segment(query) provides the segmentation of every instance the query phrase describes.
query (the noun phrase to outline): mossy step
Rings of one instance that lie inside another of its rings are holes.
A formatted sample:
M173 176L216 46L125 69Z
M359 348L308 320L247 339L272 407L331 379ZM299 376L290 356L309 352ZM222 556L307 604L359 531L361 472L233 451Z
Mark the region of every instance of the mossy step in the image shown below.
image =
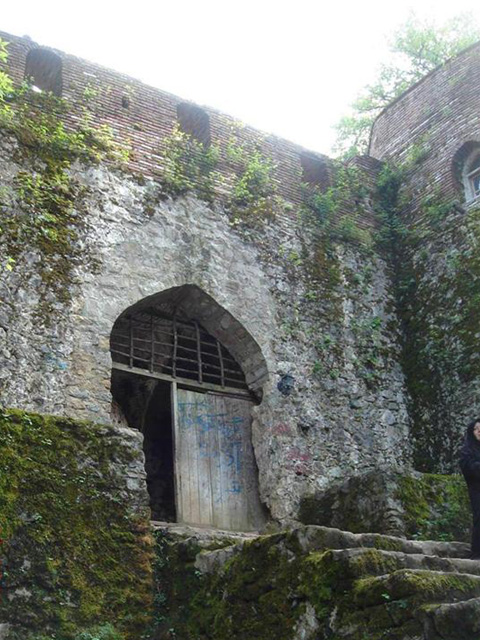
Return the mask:
M472 560L440 557L421 554L407 554L402 552L368 548L357 548L351 549L333 550L332 554L336 561L342 563L344 574L350 578L359 578L367 576L381 576L402 569L424 570L446 572L453 572L480 576L480 562Z
M196 541L200 547L208 549L213 549L237 544L247 540L254 540L261 535L257 532L240 532L198 527L181 523L171 523L156 521L150 521L150 525L153 532L159 532L173 540L180 542L189 539Z
M288 534L291 541L295 541L303 552L315 551L325 549L347 549L363 547L402 552L408 554L418 554L451 558L468 558L470 549L468 544L460 542L416 541L398 537L379 534L371 534L363 533L357 534L323 526L309 525L294 529Z
M413 607L417 604L432 602L448 602L464 600L480 597L480 576L453 572L402 569L386 575L358 579L354 586L354 601L356 606L363 608L384 604L388 602L403 601L408 600Z
M453 603L446 603L429 605L422 607L424 618L425 640L478 640L480 637L480 598L474 598Z
M414 554L464 559L468 558L470 551L469 545L463 542L419 541L388 535L372 533L353 533L335 528L315 525L301 526L288 531L272 534L262 534L258 532L238 532L207 528L179 523L171 523L151 521L153 531L162 530L172 536L180 538L188 538L192 537L198 540L201 546L208 548L213 548L216 541L222 542L218 545L223 547L227 544L242 546L243 542L256 539L274 538L278 540L285 539L286 544L304 552L328 549L370 548Z
M406 599L394 602L387 602L383 604L362 609L350 609L337 610L335 621L335 633L334 638L342 638L342 640L425 640L425 624L415 610Z
M251 532L234 531L212 528L204 526L198 526L182 523L167 522L151 520L150 524L153 531L161 531L172 536L185 537L191 537L195 536L199 539L228 539L234 541L246 539L254 539L261 535L259 531Z
M402 568L424 568L480 574L480 563L465 560L469 553L469 546L463 543L427 541L418 542L397 537L378 534L356 534L333 528L311 525L307 525L285 532L267 535L243 535L235 539L226 535L218 536L215 531L195 530L189 527L178 535L186 535L193 530L195 538L201 541L203 536L204 543L198 544L206 550L197 557L195 567L203 573L211 573L221 568L226 561L243 550L244 543L257 540L259 544L279 544L294 554L307 554L313 552L329 550L375 550L415 556L425 556L425 558L463 559L464 564L459 565L444 563L435 564L435 560L425 560L424 565L418 560L399 562L390 562L391 570ZM211 544L205 544L205 540L209 540ZM175 532L175 528L168 531Z

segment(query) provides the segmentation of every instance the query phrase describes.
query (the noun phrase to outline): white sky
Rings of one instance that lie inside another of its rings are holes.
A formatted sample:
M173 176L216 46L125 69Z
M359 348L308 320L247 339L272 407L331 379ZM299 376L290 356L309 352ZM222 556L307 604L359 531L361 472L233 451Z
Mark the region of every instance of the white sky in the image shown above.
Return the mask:
M0 30L19 35L28 35L40 44L54 47L120 71L166 91L228 113L258 128L294 141L308 148L328 154L334 139L332 127L347 110L361 88L375 77L376 66L387 57L386 36L407 18L412 8L418 17L435 17L441 21L463 11L470 11L480 23L480 2L476 0L421 0L406 3L384 0L330 1L299 0L283 3L279 0L242 0L236 4L229 0L135 1L122 5L120 0L84 0L73 3L66 0L21 0L16 3L6 2L1 11Z

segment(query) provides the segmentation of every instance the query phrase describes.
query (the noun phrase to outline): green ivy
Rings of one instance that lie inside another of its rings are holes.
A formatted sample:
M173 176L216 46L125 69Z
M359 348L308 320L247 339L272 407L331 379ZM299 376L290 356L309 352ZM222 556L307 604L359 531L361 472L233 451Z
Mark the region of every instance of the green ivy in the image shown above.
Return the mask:
M96 163L104 158L121 163L128 159L128 149L115 143L112 129L106 125L92 125L93 116L88 110L84 111L83 118L74 129L67 128L62 119L69 109L68 101L49 92L35 93L28 84L24 84L10 94L7 103L0 104L0 127L15 134L19 141L27 149L34 151L35 155L44 159L70 161L77 159Z
M170 195L177 195L192 191L208 202L212 202L214 195L214 182L219 156L219 150L216 145L206 146L185 132L177 125L170 136L165 139L165 148L163 156L163 182L166 193Z
M303 210L308 220L312 216L319 229L333 241L352 243L363 249L371 249L373 242L372 234L368 229L361 226L360 221L365 209L364 201L368 193L363 183L361 171L354 167L349 167L339 163L334 167L333 184L323 191L316 185L302 183Z
M2 262L5 270L18 272L21 278L29 278L22 268L23 260L27 254L36 256L36 272L40 278L38 314L45 323L50 322L56 303L68 304L70 300L75 268L81 264L93 270L97 268L97 260L81 242L88 230L88 217L83 202L86 191L71 177L70 168L73 161L97 162L104 158L117 163L126 161L127 149L114 144L112 131L107 126L93 126L87 113L75 129L67 128L62 119L68 109L67 101L47 92L35 93L25 84L16 90L12 87L7 97L0 98L0 128L14 134L20 143L17 153L22 164L31 168L17 173L12 189L3 188L0 193L0 228L3 251Z
M262 155L257 149L250 154L244 154L241 161L242 165L242 170L233 188L232 199L232 203L241 206L248 206L254 204L257 200L267 198L273 195L275 191L273 176L273 171L274 167L271 160Z
M236 225L243 224L250 227L256 227L268 220L273 221L279 213L286 209L286 204L278 194L278 185L274 175L275 167L271 159L264 155L260 149L251 145L232 136L227 145L226 152L226 157L234 174L234 178L226 204L233 224Z
M12 93L13 89L13 82L6 72L0 70L0 108L4 108L4 103L5 99L8 95ZM0 63L6 63L8 57L8 53L7 48L8 42L3 41L0 37Z

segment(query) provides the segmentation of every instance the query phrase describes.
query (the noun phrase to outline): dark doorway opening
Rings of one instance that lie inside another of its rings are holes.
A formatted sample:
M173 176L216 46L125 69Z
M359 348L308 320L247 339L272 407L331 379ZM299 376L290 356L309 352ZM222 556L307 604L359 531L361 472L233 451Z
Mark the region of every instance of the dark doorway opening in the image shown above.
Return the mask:
M196 285L182 285L144 298L121 313L115 322L110 337L110 348L112 359L112 418L140 431L144 437L145 466L153 519L244 531L259 530L265 521L258 489L258 473L251 438L252 406L261 400L263 383L268 379L268 370L259 346L235 318Z
M144 436L143 447L145 458L145 468L147 476L147 487L150 498L150 504L153 520L176 522L174 474L173 429L171 391L171 383L117 370L112 371L112 397L119 406L129 426L138 429Z

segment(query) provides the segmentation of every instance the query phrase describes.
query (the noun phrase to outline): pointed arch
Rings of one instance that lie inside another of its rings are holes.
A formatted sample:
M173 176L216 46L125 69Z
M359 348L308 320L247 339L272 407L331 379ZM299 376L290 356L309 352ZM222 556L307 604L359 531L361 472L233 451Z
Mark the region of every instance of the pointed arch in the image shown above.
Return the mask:
M262 387L268 377L267 366L258 344L238 320L198 286L184 284L150 296L130 306L116 319L111 333L110 344L113 366L111 388L114 408L119 418L143 433L146 476L153 518L233 530L257 530L264 525L266 516L259 497L258 473L251 435L253 405L261 399Z
M129 333L129 322L143 322L145 329L145 336L137 338L141 340L148 340L148 325L152 317L164 320L166 329L169 319L183 325L191 324L193 331L196 323L204 333L216 340L238 366L244 377L245 385L259 400L262 387L268 379L268 369L259 345L238 320L211 297L196 285L185 285L169 289L141 300L124 311L116 321L111 334L112 360L124 362L126 357L135 360L135 355L139 355L139 351L129 352L132 345L127 341L133 338ZM173 331L162 349L157 351L172 363L168 371L176 377L175 364L172 352L175 348ZM144 360L144 369L151 365L150 356L147 352L151 344L144 351L144 358L136 358L138 365ZM221 356L217 363L212 357L211 365L221 371L222 361ZM226 382L232 383L237 375L233 373ZM194 340L190 346L196 348ZM158 366L162 364L159 358ZM222 386L232 386L230 383ZM123 340L118 337L123 335Z

